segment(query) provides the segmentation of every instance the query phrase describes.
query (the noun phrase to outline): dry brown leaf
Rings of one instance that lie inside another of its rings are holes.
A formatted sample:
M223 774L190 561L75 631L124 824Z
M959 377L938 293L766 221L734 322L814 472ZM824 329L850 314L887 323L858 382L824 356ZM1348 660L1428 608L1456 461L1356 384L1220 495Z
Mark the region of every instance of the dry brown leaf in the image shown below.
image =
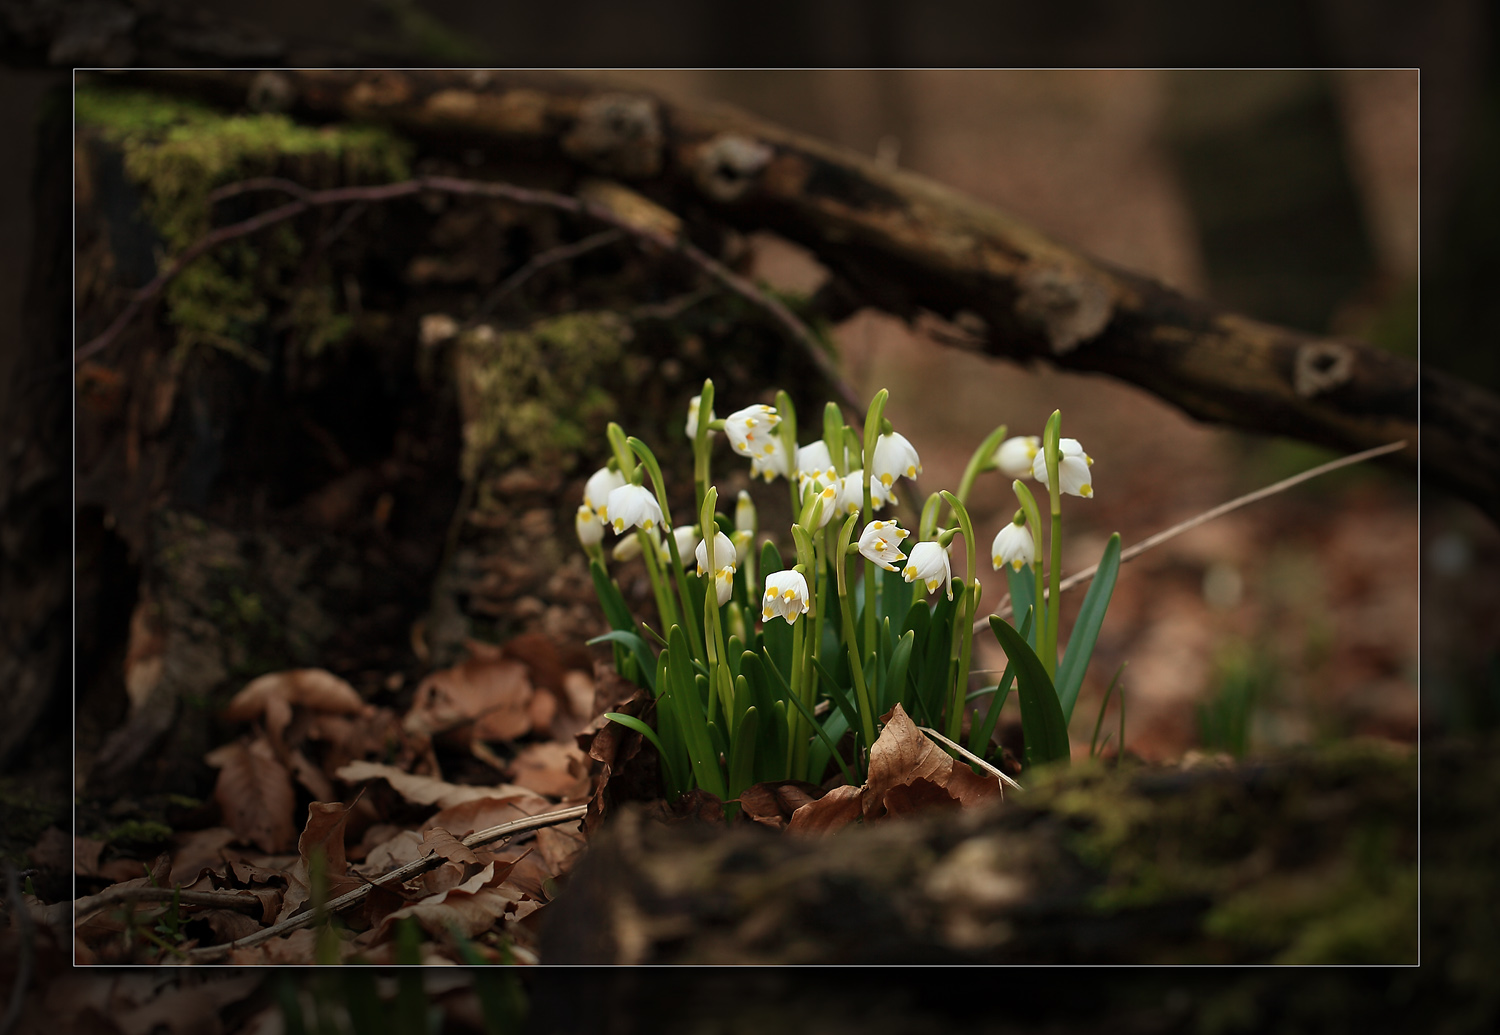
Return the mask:
M263 675L250 682L230 701L225 713L227 718L238 721L246 721L261 717L269 700L276 699L316 711L340 714L357 714L364 708L364 700L348 682L324 669L311 668L280 671Z
M823 797L805 804L795 809L788 823L788 830L798 833L826 833L841 828L861 815L863 788L844 785L832 788Z
M295 793L290 775L265 738L258 737L248 744L241 739L219 748L205 756L206 762L220 770L215 791L226 825L243 841L255 844L267 852L285 851L294 843L297 835L293 820Z
M444 936L456 925L465 937L472 937L488 929L520 900L523 892L504 883L513 865L491 862L473 876L457 886L397 910L385 917L380 926L358 940L363 944L373 944L387 937L393 925L405 917L414 917L431 935Z
M288 884L278 921L294 914L301 905L312 898L311 877L314 854L321 854L324 861L323 869L326 879L326 898L331 899L362 885L363 881L349 873L344 848L344 832L351 807L335 802L314 802L309 805L308 820L298 841L299 858L287 872Z
M439 826L431 826L425 830L421 846L423 854L432 851L446 859L459 863L477 863L478 860L472 849L462 844L454 834Z
M186 885L196 880L205 869L214 869L225 861L223 850L235 836L234 831L225 827L214 827L177 835L174 839L176 845L170 878L172 885Z
M587 846L581 828L581 821L538 829L536 833L537 852L555 878L569 872Z
M755 784L745 789L739 798L742 813L751 820L774 829L784 829L795 811L803 805L821 798L825 792L820 786L796 779Z
M423 829L439 826L465 837L477 831L537 814L552 808L552 803L532 792L520 789L516 794L467 800L444 808L424 822Z
M294 748L287 752L286 757L296 781L311 793L315 800L328 801L335 799L337 795L327 775L310 761L299 748Z
M267 942L248 948L238 948L231 951L228 962L235 966L256 966L278 964L304 965L313 960L317 941L317 932L310 928L301 928L288 935L276 937Z
M370 849L363 864L354 869L359 872L372 877L390 871L414 861L423 854L421 833L414 830L401 830Z
M883 809L882 816L895 817L925 813L941 809L958 808L959 803L945 787L925 777L918 777L908 783L902 783L889 787L882 800Z
M406 800L416 804L435 805L444 808L463 802L492 797L503 797L509 795L533 795L529 790L512 785L501 785L488 787L452 784L435 778L416 775L394 766L357 760L339 768L335 775L346 782L353 783L376 778L384 779Z
M402 729L412 736L430 736L451 732L461 739L512 740L528 732L532 726L529 712L533 691L526 664L504 657L480 657L472 654L457 665L431 674L419 685L410 710L402 721Z
M885 725L871 748L863 807L866 819L877 818L887 812L885 798L892 788L923 778L944 787L953 759L930 741L909 718L898 703L881 721Z
M575 745L553 740L530 744L523 748L512 762L507 775L519 786L565 800L580 798L588 793L590 785L586 755Z
M217 909L209 909L197 914L195 918L206 921L213 934L213 944L220 944L241 939L262 930L262 924L250 916L233 910Z

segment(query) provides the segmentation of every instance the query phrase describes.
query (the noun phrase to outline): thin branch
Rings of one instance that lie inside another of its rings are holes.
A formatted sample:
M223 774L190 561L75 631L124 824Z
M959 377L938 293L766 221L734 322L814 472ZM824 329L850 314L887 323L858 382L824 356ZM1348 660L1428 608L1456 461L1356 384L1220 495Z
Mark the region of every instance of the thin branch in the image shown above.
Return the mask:
M440 864L445 859L435 851L368 882L328 902L322 911L311 910L292 916L270 927L232 942L192 950L188 955L195 962L210 962L223 958L236 948L249 948L311 924L321 915L338 911L360 902L376 888L399 884ZM461 844L470 848L490 843L513 834L555 825L583 817L587 810L586 804L543 813L480 830L462 839Z
M469 180L435 174L377 186L353 186L314 191L282 178L258 178L227 185L209 195L211 202L255 191L278 190L293 195L294 200L242 221L213 230L189 246L135 294L107 329L74 352L74 367L110 346L148 303L154 300L186 266L216 246L288 220L314 207L354 202L381 203L429 191L464 196L500 198L524 205L547 208L600 221L642 242L682 256L696 267L771 316L796 341L851 411L861 411L851 389L845 384L813 332L781 302L763 292L682 237L637 225L603 206L568 195L492 181Z
M142 902L169 902L176 898L182 905L230 909L248 913L260 913L262 908L260 901L252 895L242 892L177 890L163 887L136 886L108 888L98 894L78 899L74 904L74 926L90 915L116 904Z
M996 777L1004 784L1008 785L1019 791L1024 789L1015 781L999 769L972 752L932 728L918 726L919 730L959 753L965 758L974 763L979 765Z
M578 241L558 246L535 255L508 277L483 301L474 314L466 321L466 325L472 326L484 320L503 299L544 268L566 262L623 239L625 235L623 231L616 228L597 233Z
M1377 447L1331 461L1226 502L1155 534L1123 550L1120 555L1121 564L1191 529L1248 504L1281 492L1303 482L1347 466L1404 449L1407 443L1403 440ZM1064 578L1058 586L1061 593L1091 580L1099 569L1097 564ZM1007 594L993 613L977 622L973 627L977 631L987 626L990 617L1008 618L1012 613L1011 596ZM1049 589L1043 588L1043 599L1049 596Z

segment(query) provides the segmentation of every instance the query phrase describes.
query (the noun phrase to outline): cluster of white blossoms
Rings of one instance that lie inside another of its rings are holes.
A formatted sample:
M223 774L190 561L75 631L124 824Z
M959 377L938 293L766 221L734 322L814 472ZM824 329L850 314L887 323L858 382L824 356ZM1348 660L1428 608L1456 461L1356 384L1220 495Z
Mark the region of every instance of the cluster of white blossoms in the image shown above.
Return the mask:
M779 435L773 433L782 418L773 406L756 404L737 411L724 418L724 429L733 451L751 460L751 476L759 475L768 483L778 476L789 477L789 460Z
M1013 478L1032 477L1049 488L1045 457L1039 436L1019 436L1006 439L996 450L993 461L1001 471ZM1062 493L1085 498L1092 498L1093 492L1090 469L1093 462L1076 439L1062 437L1059 441L1059 480Z

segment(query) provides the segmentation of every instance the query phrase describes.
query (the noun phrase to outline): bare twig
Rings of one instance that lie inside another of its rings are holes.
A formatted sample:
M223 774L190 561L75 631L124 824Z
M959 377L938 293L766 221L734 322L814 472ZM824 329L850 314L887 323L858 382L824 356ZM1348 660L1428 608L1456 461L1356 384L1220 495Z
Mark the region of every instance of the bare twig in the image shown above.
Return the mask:
M22 896L20 884L14 867L7 863L5 867L6 896L19 937L17 969L12 982L11 997L4 1014L0 1019L0 1035L10 1035L21 1015L25 993L30 984L34 963L35 933L34 924L29 909Z
M236 941L192 950L188 955L194 962L210 962L221 959L237 948L248 948L314 923L319 915L338 911L362 901L374 888L399 884L440 864L445 857L433 852L366 883L328 902L322 911L308 910ZM517 833L555 825L583 817L587 810L586 804L547 812L477 831L462 839L461 843L468 848L483 845Z
M535 255L508 277L483 301L474 314L465 322L469 327L483 321L504 298L541 270L550 266L568 261L621 240L625 235L622 230L616 228L597 233L583 239L553 248Z
M176 898L181 905L229 909L249 913L259 913L262 908L260 901L247 893L227 891L191 891L160 887L110 887L98 894L78 899L74 904L74 926L89 916L111 906L124 903L149 902L169 902Z
M977 764L996 777L1004 784L1008 785L1017 790L1023 790L1020 784L1015 781L999 769L972 752L932 728L918 726L919 730L957 752L968 760Z
M353 186L314 191L286 179L262 177L227 185L209 195L212 202L254 191L277 190L293 195L293 200L248 219L216 229L194 242L137 292L106 330L74 352L74 366L108 348L147 304L154 300L187 265L217 246L287 220L315 207L355 202L380 203L431 191L462 196L502 198L524 205L543 207L588 218L615 228L639 241L680 255L729 289L769 314L796 341L851 411L863 411L812 331L779 301L763 292L682 237L633 223L603 206L573 196L498 182L434 175L375 186Z
M1350 465L1404 449L1407 443L1403 440L1377 447L1331 461L1219 505L1149 537L1123 550L1120 555L1121 564L1191 529L1248 504L1281 492L1303 482ZM1059 585L1059 592L1065 591L1091 580L1099 569L1097 564L1064 578ZM987 626L990 617L1008 618L1012 612L1011 596L1007 594L993 613L976 622L973 628L977 631ZM1049 589L1044 587L1043 598L1049 597Z

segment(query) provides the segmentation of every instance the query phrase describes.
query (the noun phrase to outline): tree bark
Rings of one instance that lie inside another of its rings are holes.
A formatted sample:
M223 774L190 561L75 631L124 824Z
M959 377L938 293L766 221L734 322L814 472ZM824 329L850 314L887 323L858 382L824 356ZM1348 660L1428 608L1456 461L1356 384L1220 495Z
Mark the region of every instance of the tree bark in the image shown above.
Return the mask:
M1114 376L1144 388L1199 419L1352 452L1401 439L1409 445L1388 462L1411 473L1417 469L1419 406L1428 438L1423 470L1429 484L1468 499L1494 518L1500 517L1500 401L1493 394L1358 341L1313 335L1225 311L1061 246L1015 218L933 182L725 108L664 101L641 91L558 75L479 72L285 72L266 73L255 89L305 119L359 118L382 121L418 138L487 146L503 151L519 173L572 168L576 177L601 174L622 179L686 219L688 234L701 234L714 225L773 230L809 248L836 276L818 301L834 319L869 304L910 320L930 312L960 329L946 339L986 355ZM161 88L197 92L229 105L245 104L252 85L244 74L219 72L137 73L132 78Z

